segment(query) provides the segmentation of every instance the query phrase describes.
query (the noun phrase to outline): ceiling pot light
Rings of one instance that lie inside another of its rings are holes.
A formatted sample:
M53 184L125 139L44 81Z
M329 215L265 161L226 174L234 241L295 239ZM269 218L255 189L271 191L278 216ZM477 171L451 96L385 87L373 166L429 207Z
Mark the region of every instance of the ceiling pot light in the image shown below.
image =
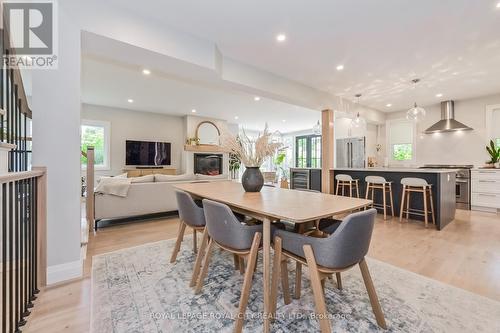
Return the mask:
M500 8L500 1L498 4L497 2L496 8Z
M196 113L198 111L196 109L192 109L191 111L192 113Z
M255 96L254 99L254 101L260 101L261 98L259 96Z
M284 119L281 121L284 123L287 121Z
M338 65L336 68L337 71L342 71L344 68L344 66L342 65Z
M426 110L421 107L418 106L416 101L413 107L408 110L406 116L407 120L412 120L417 122L423 118L424 118L426 114ZM413 85L413 89L415 89L417 84L420 82L420 79L415 79L411 81Z
M438 98L440 98L444 95L441 93L440 93L436 94L437 99Z
M128 103L132 103L135 101L132 99L128 99L128 101L127 99Z
M237 120L240 118L237 116L235 116L234 119Z
M386 104L386 107L392 107L392 104L388 103L390 104Z
M315 125L314 125L312 129L313 133L313 134L317 135L321 135L322 131L321 125L319 119Z
M143 69L142 72L144 75L150 75L151 73L152 72L148 69Z
M286 35L284 34L279 34L276 36L276 40L279 42L284 42L286 39Z

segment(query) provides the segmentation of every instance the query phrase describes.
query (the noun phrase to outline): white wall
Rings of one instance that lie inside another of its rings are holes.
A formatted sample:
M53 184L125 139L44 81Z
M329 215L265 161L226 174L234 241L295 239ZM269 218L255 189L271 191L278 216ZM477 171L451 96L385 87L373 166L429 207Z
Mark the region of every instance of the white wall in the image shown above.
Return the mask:
M156 141L171 142L171 164L169 167L177 169L178 174L182 171L182 157L185 138L182 117L169 115L120 109L94 105L82 104L81 118L87 120L95 120L106 121L110 123L110 170L97 170L95 175L116 175L122 173L125 166L125 140L131 140Z
M81 66L80 47L80 30L66 14L63 7L59 5L59 53L58 58L59 68L55 70L33 70L33 91L32 98L33 120L33 166L47 166L48 171L47 226L47 243L48 283L76 277L81 275L80 250L80 152L78 148L80 144L80 70Z
M472 164L476 166L482 166L488 157L485 147L486 142L490 140L487 137L485 111L487 105L500 104L500 94L459 101L455 101L455 119L473 128L473 131L469 131L445 133L433 134L430 135L421 133L439 120L441 115L439 104L427 107L425 107L427 114L425 118L417 124L417 165L430 164ZM392 119L405 118L407 111L400 111L402 112L388 113L387 119Z

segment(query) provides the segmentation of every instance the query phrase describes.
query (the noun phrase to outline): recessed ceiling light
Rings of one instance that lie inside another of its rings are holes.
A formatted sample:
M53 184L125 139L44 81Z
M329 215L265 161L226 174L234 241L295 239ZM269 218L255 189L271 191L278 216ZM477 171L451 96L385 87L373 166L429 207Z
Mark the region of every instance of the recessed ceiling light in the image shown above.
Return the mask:
M285 34L279 34L276 36L276 40L279 42L284 42L286 39L287 38Z
M388 103L387 105L386 103L386 107L392 107L392 104Z
M144 75L150 75L151 73L152 72L148 69L143 69L142 72Z
M234 119L237 120L240 118L237 116L235 116Z
M498 4L497 2L496 8L500 8L500 1Z
M254 101L260 101L261 98L259 96L255 96L254 99Z
M435 97L439 98L443 96L443 94L441 93L439 93L435 95L437 96Z
M198 111L196 109L192 109L191 111L192 113L196 113Z
M284 123L287 121L284 119L281 121Z
M336 68L337 71L342 71L344 69L344 65L338 65Z
M452 75L457 76L455 75L459 75L459 72L453 72Z
M132 103L135 101L132 99L128 99L128 101L127 99L128 103Z

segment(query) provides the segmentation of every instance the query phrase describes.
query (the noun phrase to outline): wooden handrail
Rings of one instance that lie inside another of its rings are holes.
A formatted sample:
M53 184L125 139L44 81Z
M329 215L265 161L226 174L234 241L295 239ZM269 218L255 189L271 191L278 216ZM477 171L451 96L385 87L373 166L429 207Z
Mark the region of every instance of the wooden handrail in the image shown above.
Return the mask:
M0 184L5 183L36 177L40 177L44 175L45 172L39 168L35 169L34 167L32 171L12 172L0 175Z
M35 177L37 177L37 211L37 253L36 251L38 265L37 270L38 270L37 277L38 286L45 287L47 284L46 278L47 278L47 167L33 167L31 173L40 175Z

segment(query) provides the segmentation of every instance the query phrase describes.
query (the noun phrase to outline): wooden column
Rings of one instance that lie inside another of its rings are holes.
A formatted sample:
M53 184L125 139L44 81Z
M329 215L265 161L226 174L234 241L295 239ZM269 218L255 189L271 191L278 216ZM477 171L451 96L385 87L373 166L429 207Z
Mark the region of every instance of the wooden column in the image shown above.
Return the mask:
M94 227L94 162L95 158L94 151L94 147L88 145L86 155L87 159L86 180L86 218L90 229Z
M322 143L321 147L322 151L322 193L333 193L333 188L331 188L330 177L330 170L334 165L334 111L330 109L322 110Z

